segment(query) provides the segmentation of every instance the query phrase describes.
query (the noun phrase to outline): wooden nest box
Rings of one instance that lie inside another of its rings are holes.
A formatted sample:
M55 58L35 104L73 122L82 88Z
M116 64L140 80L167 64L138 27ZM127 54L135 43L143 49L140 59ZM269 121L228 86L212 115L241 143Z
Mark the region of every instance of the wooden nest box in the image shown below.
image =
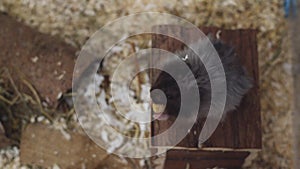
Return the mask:
M241 64L247 69L248 75L252 77L254 85L244 97L239 107L234 111L228 113L224 121L220 123L215 131L209 139L205 142L201 148L198 148L198 140L199 134L192 133L200 133L201 129L200 123L196 123L184 139L177 145L168 151L164 167L166 169L177 169L188 168L193 169L212 168L216 167L223 168L241 168L245 159L251 151L255 151L261 149L262 144L261 139L261 126L258 73L258 58L256 32L255 30L226 30L222 29L205 27L200 29L206 34L216 35L220 31L220 39L225 43L234 46L236 53ZM169 33L184 38L189 38L194 41L193 31L189 34L182 35L183 29L190 29L181 26L169 25L160 25L153 28L155 34L152 35L152 47L166 50L173 53L178 50L184 47L183 43L175 39L161 34ZM172 122L168 121L162 121L154 120L151 124L151 135L154 136L159 134L168 129ZM157 147L168 147L168 143L163 140L157 140L153 139L151 145ZM158 72L153 70L150 74L151 82L154 82ZM170 133L167 139L171 139L175 137L177 133ZM157 61L150 60L150 64L156 64Z

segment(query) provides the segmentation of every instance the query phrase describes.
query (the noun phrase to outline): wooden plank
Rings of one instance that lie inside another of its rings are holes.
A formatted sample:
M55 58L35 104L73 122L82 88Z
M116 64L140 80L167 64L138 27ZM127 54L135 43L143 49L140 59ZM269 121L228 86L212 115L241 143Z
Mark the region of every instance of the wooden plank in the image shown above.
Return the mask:
M206 34L210 33L215 36L218 31L221 31L220 39L226 43L234 46L240 62L247 70L249 75L253 78L254 86L245 96L237 110L228 113L223 123L220 123L217 129L211 137L204 143L203 147L211 150L218 149L230 150L231 149L261 149L261 125L259 91L258 62L256 31L254 30L229 30L214 28L205 28L200 29ZM182 43L172 38L157 34L153 34L152 39L152 43L153 47L162 49L174 52L185 47ZM195 124L191 131L176 147L193 148L198 148L198 138L204 121L200 121ZM162 32L160 33L171 32L177 35L192 39L189 41L195 41L192 30L190 34L181 35L183 31L182 30L187 28L171 25L165 25L154 27L155 32ZM159 134L168 129L173 122L174 121L158 121L156 120L151 123L151 131L152 136ZM174 138L177 133L173 133L163 140L152 140L152 146L169 146L166 140ZM153 71L150 74L152 84L157 75L157 72ZM150 64L155 64L155 61L150 61Z
M132 159L124 157L120 157L116 155L112 154L110 155L101 162L102 163L95 168L96 169L121 169L119 168L126 169L141 169L142 167L140 165L140 160L138 159Z
M72 76L76 58L75 55L77 49L67 44L60 39L46 34L41 33L26 25L16 21L15 19L0 12L0 24L1 22L0 31L0 68L6 67L12 75L13 79L21 93L31 93L23 84L23 80L26 80L32 84L42 98L47 101L48 104L52 106L56 103L58 94L62 92L63 93L72 87Z
M249 152L233 152L211 151L213 152L207 151L202 151L196 150L198 151L180 150L168 150L166 160L164 165L164 169L186 169L184 168L193 169L203 169L212 168L219 167L217 168L236 169L240 169L243 164L245 159L249 154Z
M66 137L61 131L50 128L48 126L39 124L29 124L23 132L21 141L20 150L20 155L21 163L35 165L43 167L52 167L55 163L62 169L70 168L75 169L88 168L95 168L100 164L102 160L108 156L106 152L93 142L85 135L73 132L69 133L70 137Z

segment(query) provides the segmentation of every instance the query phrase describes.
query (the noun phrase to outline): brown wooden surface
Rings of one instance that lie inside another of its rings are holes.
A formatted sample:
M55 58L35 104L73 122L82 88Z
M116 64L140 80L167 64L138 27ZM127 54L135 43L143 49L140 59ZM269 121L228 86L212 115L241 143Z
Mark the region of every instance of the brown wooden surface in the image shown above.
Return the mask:
M24 85L23 80L28 81L36 90L43 100L47 101L47 104L51 106L55 106L58 94L62 92L63 93L72 87L72 76L76 58L75 55L77 49L67 44L57 37L55 37L41 33L36 30L17 21L12 17L5 15L7 14L0 13L0 58L0 69L7 68L11 75L13 80L21 93L26 93L31 92Z
M203 147L209 149L220 149L224 150L235 149L261 149L261 129L260 106L259 94L258 75L258 58L257 47L256 30L226 30L216 28L200 28L206 34L210 33L214 36L220 29L221 33L220 39L226 43L234 46L238 55L238 57L242 65L247 69L248 73L254 80L254 86L243 99L239 108L235 111L228 113L223 123L220 123L217 129L207 142L204 143ZM183 48L184 46L182 43L172 38L157 34L152 35L152 43L153 47L167 50L173 52ZM199 122L199 124L194 125L190 133L177 145L178 147L197 148L199 134L201 130L203 122ZM196 40L192 33L183 35L182 34L184 27L165 25L163 26L158 26L153 28L155 32L162 33L170 32L179 36L190 39L190 43ZM151 125L152 136L161 133L169 128L173 121L154 121ZM169 146L166 140L170 140L176 136L176 133L173 133L167 137L161 140L152 140L152 146ZM153 71L150 72L151 82L153 82L158 72ZM150 59L150 64L154 64L156 63Z
M248 152L229 152L215 151L211 152L206 151L202 151L196 150L198 151L178 150L171 150L166 153L168 154L167 155L166 160L164 165L164 169L187 169L185 168L194 169L203 169L212 168L219 167L217 168L236 169L240 169L243 164L245 159L249 154Z
M39 124L31 124L23 131L22 136L20 148L20 158L22 164L28 164L40 166L47 168L50 167L51 169L54 164L58 165L62 169L76 169L87 168L95 168L101 164L103 159L105 159L108 155L105 150L102 149L86 136L87 135L71 132L65 135L59 130L52 129L45 125ZM67 135L71 136L68 139Z

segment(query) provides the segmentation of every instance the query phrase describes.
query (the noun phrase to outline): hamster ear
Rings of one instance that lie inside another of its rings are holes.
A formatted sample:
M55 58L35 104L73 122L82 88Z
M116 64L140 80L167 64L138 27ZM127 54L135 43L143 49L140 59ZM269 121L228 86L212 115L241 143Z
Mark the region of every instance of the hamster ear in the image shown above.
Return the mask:
M219 31L215 34L217 35L213 35L213 33L208 33L207 37L212 44L218 43L219 42L223 43L224 42L220 39L220 35L221 31Z
M187 53L183 58L180 58L184 61L187 61L189 56Z

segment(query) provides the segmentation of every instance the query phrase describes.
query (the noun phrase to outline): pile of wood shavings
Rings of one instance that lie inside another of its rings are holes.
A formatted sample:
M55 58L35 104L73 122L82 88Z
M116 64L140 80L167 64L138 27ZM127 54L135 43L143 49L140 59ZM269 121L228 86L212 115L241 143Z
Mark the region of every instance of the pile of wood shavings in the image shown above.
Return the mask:
M136 69L135 64L124 66L125 72L122 67L122 73L115 75L117 80L116 85L119 86L115 88L117 93L112 100L112 95L110 85L114 71L119 65L121 61L135 51L139 50L138 37L122 43L112 48L111 53L104 61L102 70L95 77L95 84L84 84L85 88L82 94L86 102L90 102L89 98L95 90L96 94L96 98L98 103L101 108L103 114L105 114L105 119L99 118L98 108L93 108L87 107L90 113L86 116L79 116L79 120L85 124L85 130L91 134L96 136L100 136L99 141L104 142L107 147L108 152L112 152L116 151L125 152L130 156L135 155L143 156L149 146L149 142L143 141L145 142L132 142L123 137L120 137L119 132L128 137L141 138L145 138L149 137L150 129L149 125L144 125L130 121L129 119L137 117L139 114L143 116L150 116L149 94L150 88L149 79L147 73L145 72L134 78L130 85L129 96L124 95L127 84L117 82L125 82L127 77L131 77L134 69ZM132 107L129 107L124 98L131 100ZM121 117L119 113L123 113L128 119ZM104 76L107 76L106 82L104 82ZM120 105L118 108L114 105ZM137 112L145 112L141 114ZM109 83L105 85L104 83ZM84 106L85 104L80 104Z

